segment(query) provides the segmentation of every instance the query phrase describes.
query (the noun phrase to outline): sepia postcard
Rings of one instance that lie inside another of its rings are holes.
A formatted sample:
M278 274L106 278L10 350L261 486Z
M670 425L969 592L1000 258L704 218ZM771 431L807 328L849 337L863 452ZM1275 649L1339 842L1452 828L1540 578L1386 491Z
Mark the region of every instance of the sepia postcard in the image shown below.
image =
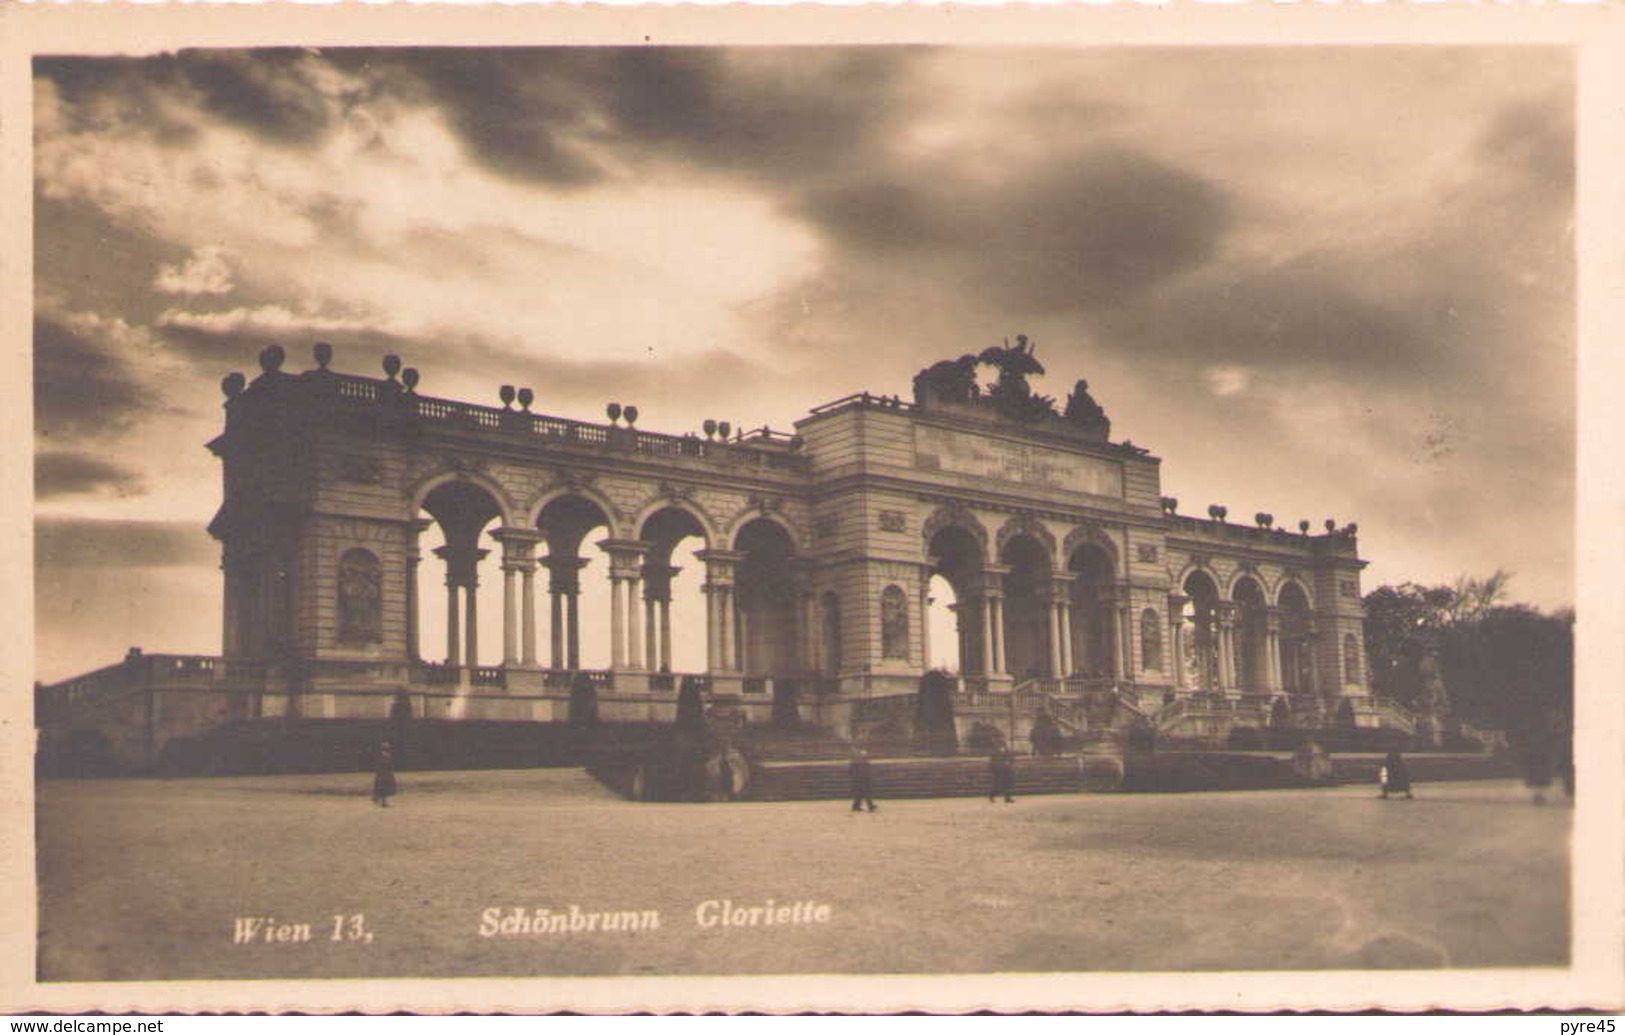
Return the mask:
M0 1009L61 1011L1000 1011L1621 1009L1625 1002L1620 775L1625 490L1618 463L1622 42L1617 5L1115 5L1038 7L43 7L0 11L6 470L15 485L5 556L12 636L0 761L8 886Z

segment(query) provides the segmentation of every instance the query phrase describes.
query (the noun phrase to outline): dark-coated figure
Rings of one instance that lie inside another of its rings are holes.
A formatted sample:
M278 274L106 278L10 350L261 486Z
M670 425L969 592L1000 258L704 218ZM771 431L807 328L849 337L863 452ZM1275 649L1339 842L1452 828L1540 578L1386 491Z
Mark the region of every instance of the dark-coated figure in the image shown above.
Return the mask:
M1381 797L1385 799L1392 794L1403 794L1406 799L1413 798L1411 780L1407 764L1398 750L1388 752L1380 772Z
M380 745L376 762L372 795L372 800L381 807L388 807L390 797L397 793L397 785L394 770L394 755L392 741L385 739Z
M873 798L873 775L871 763L867 753L862 747L854 749L849 767L852 796L852 812L864 811L865 806L870 813L878 810Z
M991 786L989 796L990 804L1002 795L1005 803L1014 803L1013 795L1015 780L1015 754L1006 744L997 745L990 757Z

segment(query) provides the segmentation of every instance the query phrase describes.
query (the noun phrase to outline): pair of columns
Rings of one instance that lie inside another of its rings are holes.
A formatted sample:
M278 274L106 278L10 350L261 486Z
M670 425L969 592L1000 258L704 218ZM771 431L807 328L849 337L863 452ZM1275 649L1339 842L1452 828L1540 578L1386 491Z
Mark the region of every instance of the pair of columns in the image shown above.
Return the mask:
M1242 673L1240 663L1242 655L1238 642L1235 603L1221 602L1214 607L1209 631L1217 656L1217 683L1209 689L1222 692L1244 689L1243 681L1251 682L1257 673ZM1176 687L1180 689L1199 689L1187 686L1186 661L1189 652L1197 646L1187 634L1189 627L1183 616L1183 608L1190 600L1181 594L1171 594L1168 601ZM1263 634L1263 691L1278 693L1285 684L1282 677L1280 611L1272 607L1266 610Z
M744 672L750 632L748 615L740 605L736 575L738 564L745 559L745 554L733 551L707 550L695 554L706 566L706 577L702 589L707 609L707 667L710 672Z

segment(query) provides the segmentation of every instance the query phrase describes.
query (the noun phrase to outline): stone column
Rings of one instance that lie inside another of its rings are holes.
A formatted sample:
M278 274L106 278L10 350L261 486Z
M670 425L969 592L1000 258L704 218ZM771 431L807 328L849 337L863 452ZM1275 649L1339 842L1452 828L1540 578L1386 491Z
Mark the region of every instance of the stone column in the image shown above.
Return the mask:
M1118 654L1120 659L1116 668L1120 679L1132 683L1136 680L1139 668L1134 649L1134 606L1130 588L1126 585L1120 588L1117 599Z
M565 667L563 598L564 594L556 589L550 589L550 667L556 670Z
M1276 607L1269 607L1266 611L1265 649L1266 657L1265 673L1266 677L1266 689L1272 694L1279 693L1283 687L1283 682L1280 661L1280 634L1281 610Z
M1002 593L996 593L989 596L988 600L991 612L990 625L993 644L992 664L994 673L1001 675L1006 674L1006 654L1004 612Z
M1057 679L1063 678L1064 672L1061 639L1062 622L1061 617L1061 603L1058 597L1050 601L1049 611L1050 641L1050 661L1051 677Z
M419 519L408 522L405 557L406 565L406 625L407 655L410 662L421 660L420 639L420 623L417 579L421 560L420 549L420 534L432 523L426 520ZM228 592L227 599L229 607L232 595Z
M565 598L565 618L567 657L567 666L572 672L581 668L580 656L579 589L572 588Z
M722 596L720 585L708 579L702 588L706 603L707 670L713 672L719 669L721 624L718 614Z
M1123 638L1121 626L1121 610L1117 602L1116 593L1108 591L1102 594L1101 606L1105 613L1108 629L1105 639L1109 642L1113 657L1113 664L1112 668L1114 679L1119 682L1125 680L1125 661L1123 647Z
M1052 607L1054 612L1051 637L1056 679L1063 680L1072 672L1071 645L1070 598L1072 582L1071 577L1057 576L1051 582Z
M994 620L994 606L992 594L984 593L979 610L982 629L983 648L982 661L983 675L995 675L997 670L995 661L993 632Z
M721 665L723 670L729 672L739 672L742 667L740 659L741 651L740 637L741 623L738 606L739 586L735 583L729 583L722 588L721 620L722 624L721 649Z
M668 672L672 671L670 599L665 599L658 602L659 608L660 634L660 647L659 664L660 668Z
M460 613L459 587L448 574L446 585L447 591L447 651L446 664L450 666L461 665Z
M1061 614L1062 679L1071 678L1077 667L1074 655L1073 607L1069 596L1063 596L1060 602Z
M732 616L735 565L746 556L735 551L707 550L696 553L696 557L706 565L706 579L704 588L709 604L707 611L708 643L708 667L712 673L733 672Z
M922 576L919 597L919 606L918 610L920 623L921 666L923 670L931 670L930 610L932 599L929 593L929 566Z
M650 544L639 540L605 539L597 544L609 557L611 586L611 668L642 671L642 642L637 602L643 560Z
M518 578L520 570L516 563L505 561L502 565L504 580L504 614L503 663L506 667L518 664Z
M522 648L521 665L532 669L537 666L536 647L535 580L535 563L533 559L526 563L522 570Z
M472 670L478 666L477 579L471 579L465 587L465 636L466 668ZM486 551L480 551L481 555Z
M1234 605L1227 602L1220 602L1216 607L1215 614L1217 626L1219 661L1218 685L1215 689L1226 692L1234 689L1236 682L1233 645L1234 619Z
M575 670L579 668L579 613L578 608L580 572L589 562L578 556L555 555L551 552L540 564L549 570L551 667L556 670Z
M642 610L639 606L642 589L642 581L635 567L627 581L627 604L628 648L627 667L634 670L643 670L647 668L643 652L642 631Z
M659 671L659 662L660 630L656 620L658 603L654 598L645 596L643 601L644 609L644 624L648 631L646 642L644 663L646 668L653 673Z
M610 575L611 587L611 668L619 668L623 666L624 650L624 637L622 601L623 597L623 579L620 573L612 570Z

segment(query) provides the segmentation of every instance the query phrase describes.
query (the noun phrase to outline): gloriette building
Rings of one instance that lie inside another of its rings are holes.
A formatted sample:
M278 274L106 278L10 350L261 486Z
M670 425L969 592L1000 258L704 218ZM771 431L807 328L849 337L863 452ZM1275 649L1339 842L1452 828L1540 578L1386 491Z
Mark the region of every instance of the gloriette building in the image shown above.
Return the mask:
M208 529L222 546L224 640L220 656L145 654L40 691L41 726L48 741L94 732L127 767L151 766L172 740L262 718L461 718L566 723L587 689L600 720L669 722L685 683L737 709L751 724L794 716L852 738L908 714L933 652L927 618L933 576L946 581L957 626L955 722L1008 724L1013 735L1043 712L1069 730L1148 728L1166 737L1219 738L1236 726L1375 726L1406 718L1367 692L1358 547L1353 527L1279 529L1268 514L1233 523L1221 507L1192 517L1162 491L1159 458L1111 436L1111 423L1081 380L1062 405L1034 395L1026 378L1042 371L1025 341L934 365L916 376L912 400L859 393L815 408L787 434L713 427L681 436L642 429L631 407L600 424L533 413L531 392L503 387L501 408L419 395L417 372L386 356L381 378L335 372L330 345L317 344L311 369L290 373L280 347L263 351L257 377L227 376L224 431L208 445L224 468L224 500ZM678 578L702 583L706 636L703 670L672 670L672 587ZM479 664L478 584L501 584L501 664ZM583 615L579 582L589 561L610 576L609 615ZM580 629L587 620L606 621L612 635L608 667L583 666ZM420 615L443 611L445 651L422 642ZM678 542L698 538L703 569L673 564ZM419 598L419 566L443 572L443 595ZM434 525L444 545L427 553L419 544Z

